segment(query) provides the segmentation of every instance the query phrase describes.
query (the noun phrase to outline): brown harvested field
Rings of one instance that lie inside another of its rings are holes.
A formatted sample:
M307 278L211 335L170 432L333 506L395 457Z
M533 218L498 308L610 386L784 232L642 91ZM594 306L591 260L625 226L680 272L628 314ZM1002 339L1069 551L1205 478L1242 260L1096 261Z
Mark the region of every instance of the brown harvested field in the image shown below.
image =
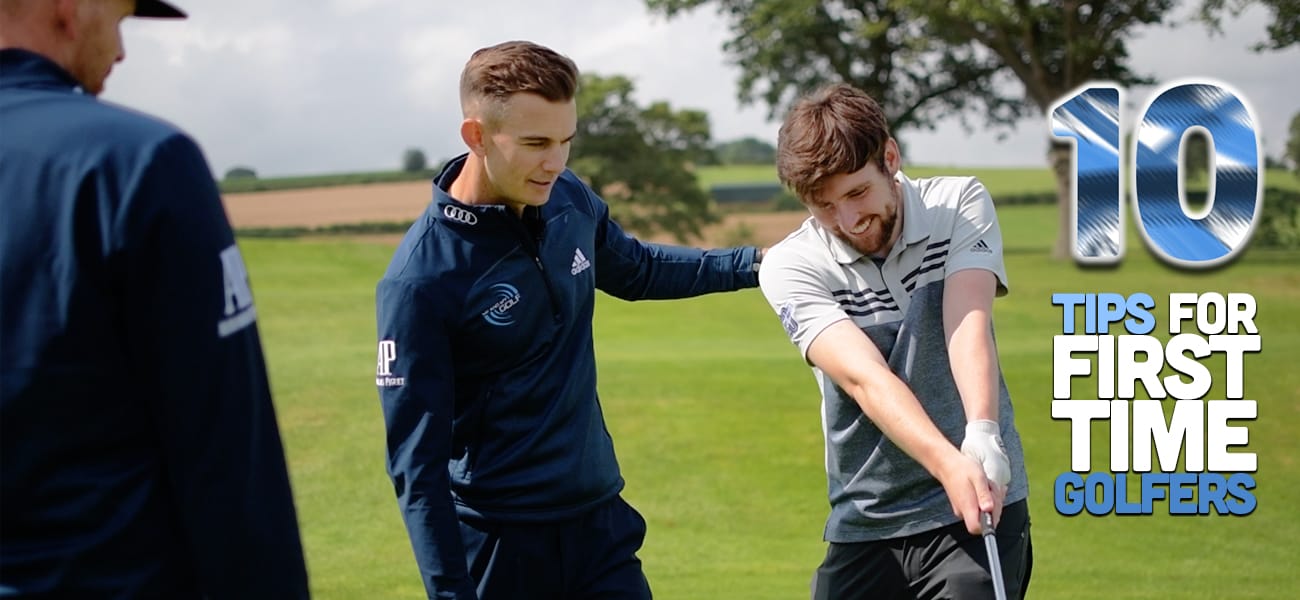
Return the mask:
M779 241L799 227L809 215L805 211L789 212L735 213L724 214L723 220L719 223L708 226L703 229L704 238L703 243L694 240L691 245L702 245L706 247L714 247L738 244L750 244L769 246ZM649 240L673 243L673 239L654 236ZM738 235L742 224L751 232L747 237Z
M422 181L261 192L224 195L223 200L232 225L238 228L309 227L370 222L401 222L414 220L424 210L430 199L430 182ZM804 211L795 212L733 213L725 214L722 222L705 227L702 240L691 240L689 244L710 247L738 244L771 245L795 229L808 216ZM396 243L401 236L395 234L390 236L365 235L364 239ZM671 238L663 236L650 236L649 241L674 242ZM744 235L741 224L749 233Z
M232 225L236 227L316 227L328 225L370 222L398 222L414 220L423 210L431 199L431 183L427 181L360 185L234 194L227 194L223 198Z

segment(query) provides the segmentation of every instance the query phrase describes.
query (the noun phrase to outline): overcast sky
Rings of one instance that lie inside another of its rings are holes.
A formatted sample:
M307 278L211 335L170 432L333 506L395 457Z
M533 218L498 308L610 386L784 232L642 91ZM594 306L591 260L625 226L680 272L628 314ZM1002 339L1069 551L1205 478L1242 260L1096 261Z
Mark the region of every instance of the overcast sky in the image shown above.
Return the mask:
M250 166L262 176L396 169L405 148L420 147L432 162L461 153L457 83L462 64L475 49L510 39L528 39L551 47L573 58L584 72L627 75L635 81L637 103L666 99L675 107L707 110L715 141L752 135L774 143L778 124L767 122L765 105L741 107L736 99L737 68L729 65L721 47L728 34L726 23L709 8L668 20L648 15L641 0L492 1L448 2L401 0L174 0L191 15L183 23L129 18L123 29L128 56L109 79L104 98L150 112L182 127L201 143L218 177L235 164ZM1300 48L1257 56L1246 48L1263 37L1268 13L1257 9L1225 25L1226 35L1211 38L1198 23L1178 29L1148 29L1129 46L1135 69L1164 81L1181 78L1216 79L1235 89L1255 112L1268 156L1280 156L1289 120L1300 108ZM1049 130L1044 117L1025 121L1002 142L990 134L964 132L954 119L933 132L904 132L908 163L931 165L978 166L1041 166ZM1150 89L1129 91L1128 103L1143 106Z

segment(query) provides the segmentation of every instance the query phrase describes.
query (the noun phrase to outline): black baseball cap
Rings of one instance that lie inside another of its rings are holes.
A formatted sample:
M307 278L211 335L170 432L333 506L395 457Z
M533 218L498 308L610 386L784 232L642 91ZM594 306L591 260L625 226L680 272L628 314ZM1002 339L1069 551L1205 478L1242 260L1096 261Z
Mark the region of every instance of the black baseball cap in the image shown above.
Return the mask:
M170 18L178 18L182 19L188 17L185 13L173 6L160 0L137 0L135 10L133 15L137 17Z

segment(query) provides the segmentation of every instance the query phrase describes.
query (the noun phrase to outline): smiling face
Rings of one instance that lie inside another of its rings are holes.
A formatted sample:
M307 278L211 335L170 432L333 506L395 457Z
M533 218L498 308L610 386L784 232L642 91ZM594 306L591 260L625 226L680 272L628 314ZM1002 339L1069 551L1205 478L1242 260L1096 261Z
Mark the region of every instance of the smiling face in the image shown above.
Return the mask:
M517 93L509 97L491 117L478 120L478 126L482 128L481 147L474 150L481 153L490 189L487 193L497 201L520 213L525 206L541 206L548 201L555 182L565 168L577 125L575 100L552 102L534 93Z
M779 130L776 163L779 179L807 206L819 225L861 253L878 257L887 255L902 233L902 186L895 178L901 167L901 155L897 144L890 135L888 122L880 105L866 93L850 85L841 83L822 87L796 101Z
M901 233L900 215L902 200L902 186L895 178L901 163L896 143L890 138L884 149L885 172L881 170L877 161L868 161L862 168L850 173L841 173L828 177L815 195L806 202L811 214L821 226L853 248L866 255L881 257L886 256Z

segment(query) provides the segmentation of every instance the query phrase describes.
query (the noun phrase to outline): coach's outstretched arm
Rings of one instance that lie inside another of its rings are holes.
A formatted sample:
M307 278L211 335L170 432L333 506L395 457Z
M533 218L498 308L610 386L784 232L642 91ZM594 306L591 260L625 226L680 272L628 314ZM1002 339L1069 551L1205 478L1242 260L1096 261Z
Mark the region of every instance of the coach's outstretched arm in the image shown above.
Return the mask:
M126 244L120 273L128 318L128 350L136 379L157 389L141 391L140 398L149 398L167 477L175 498L176 518L204 597L217 599L307 598L307 577L285 459L267 379L248 278L212 178L198 147L185 136L176 135L160 144L142 172L123 174L135 180L135 191L124 200L130 204L110 226Z
M597 221L596 287L616 297L627 300L687 298L712 293L756 287L759 250L754 247L740 247L706 250L689 247L643 242L627 234L609 215L608 206L598 197L588 195Z

